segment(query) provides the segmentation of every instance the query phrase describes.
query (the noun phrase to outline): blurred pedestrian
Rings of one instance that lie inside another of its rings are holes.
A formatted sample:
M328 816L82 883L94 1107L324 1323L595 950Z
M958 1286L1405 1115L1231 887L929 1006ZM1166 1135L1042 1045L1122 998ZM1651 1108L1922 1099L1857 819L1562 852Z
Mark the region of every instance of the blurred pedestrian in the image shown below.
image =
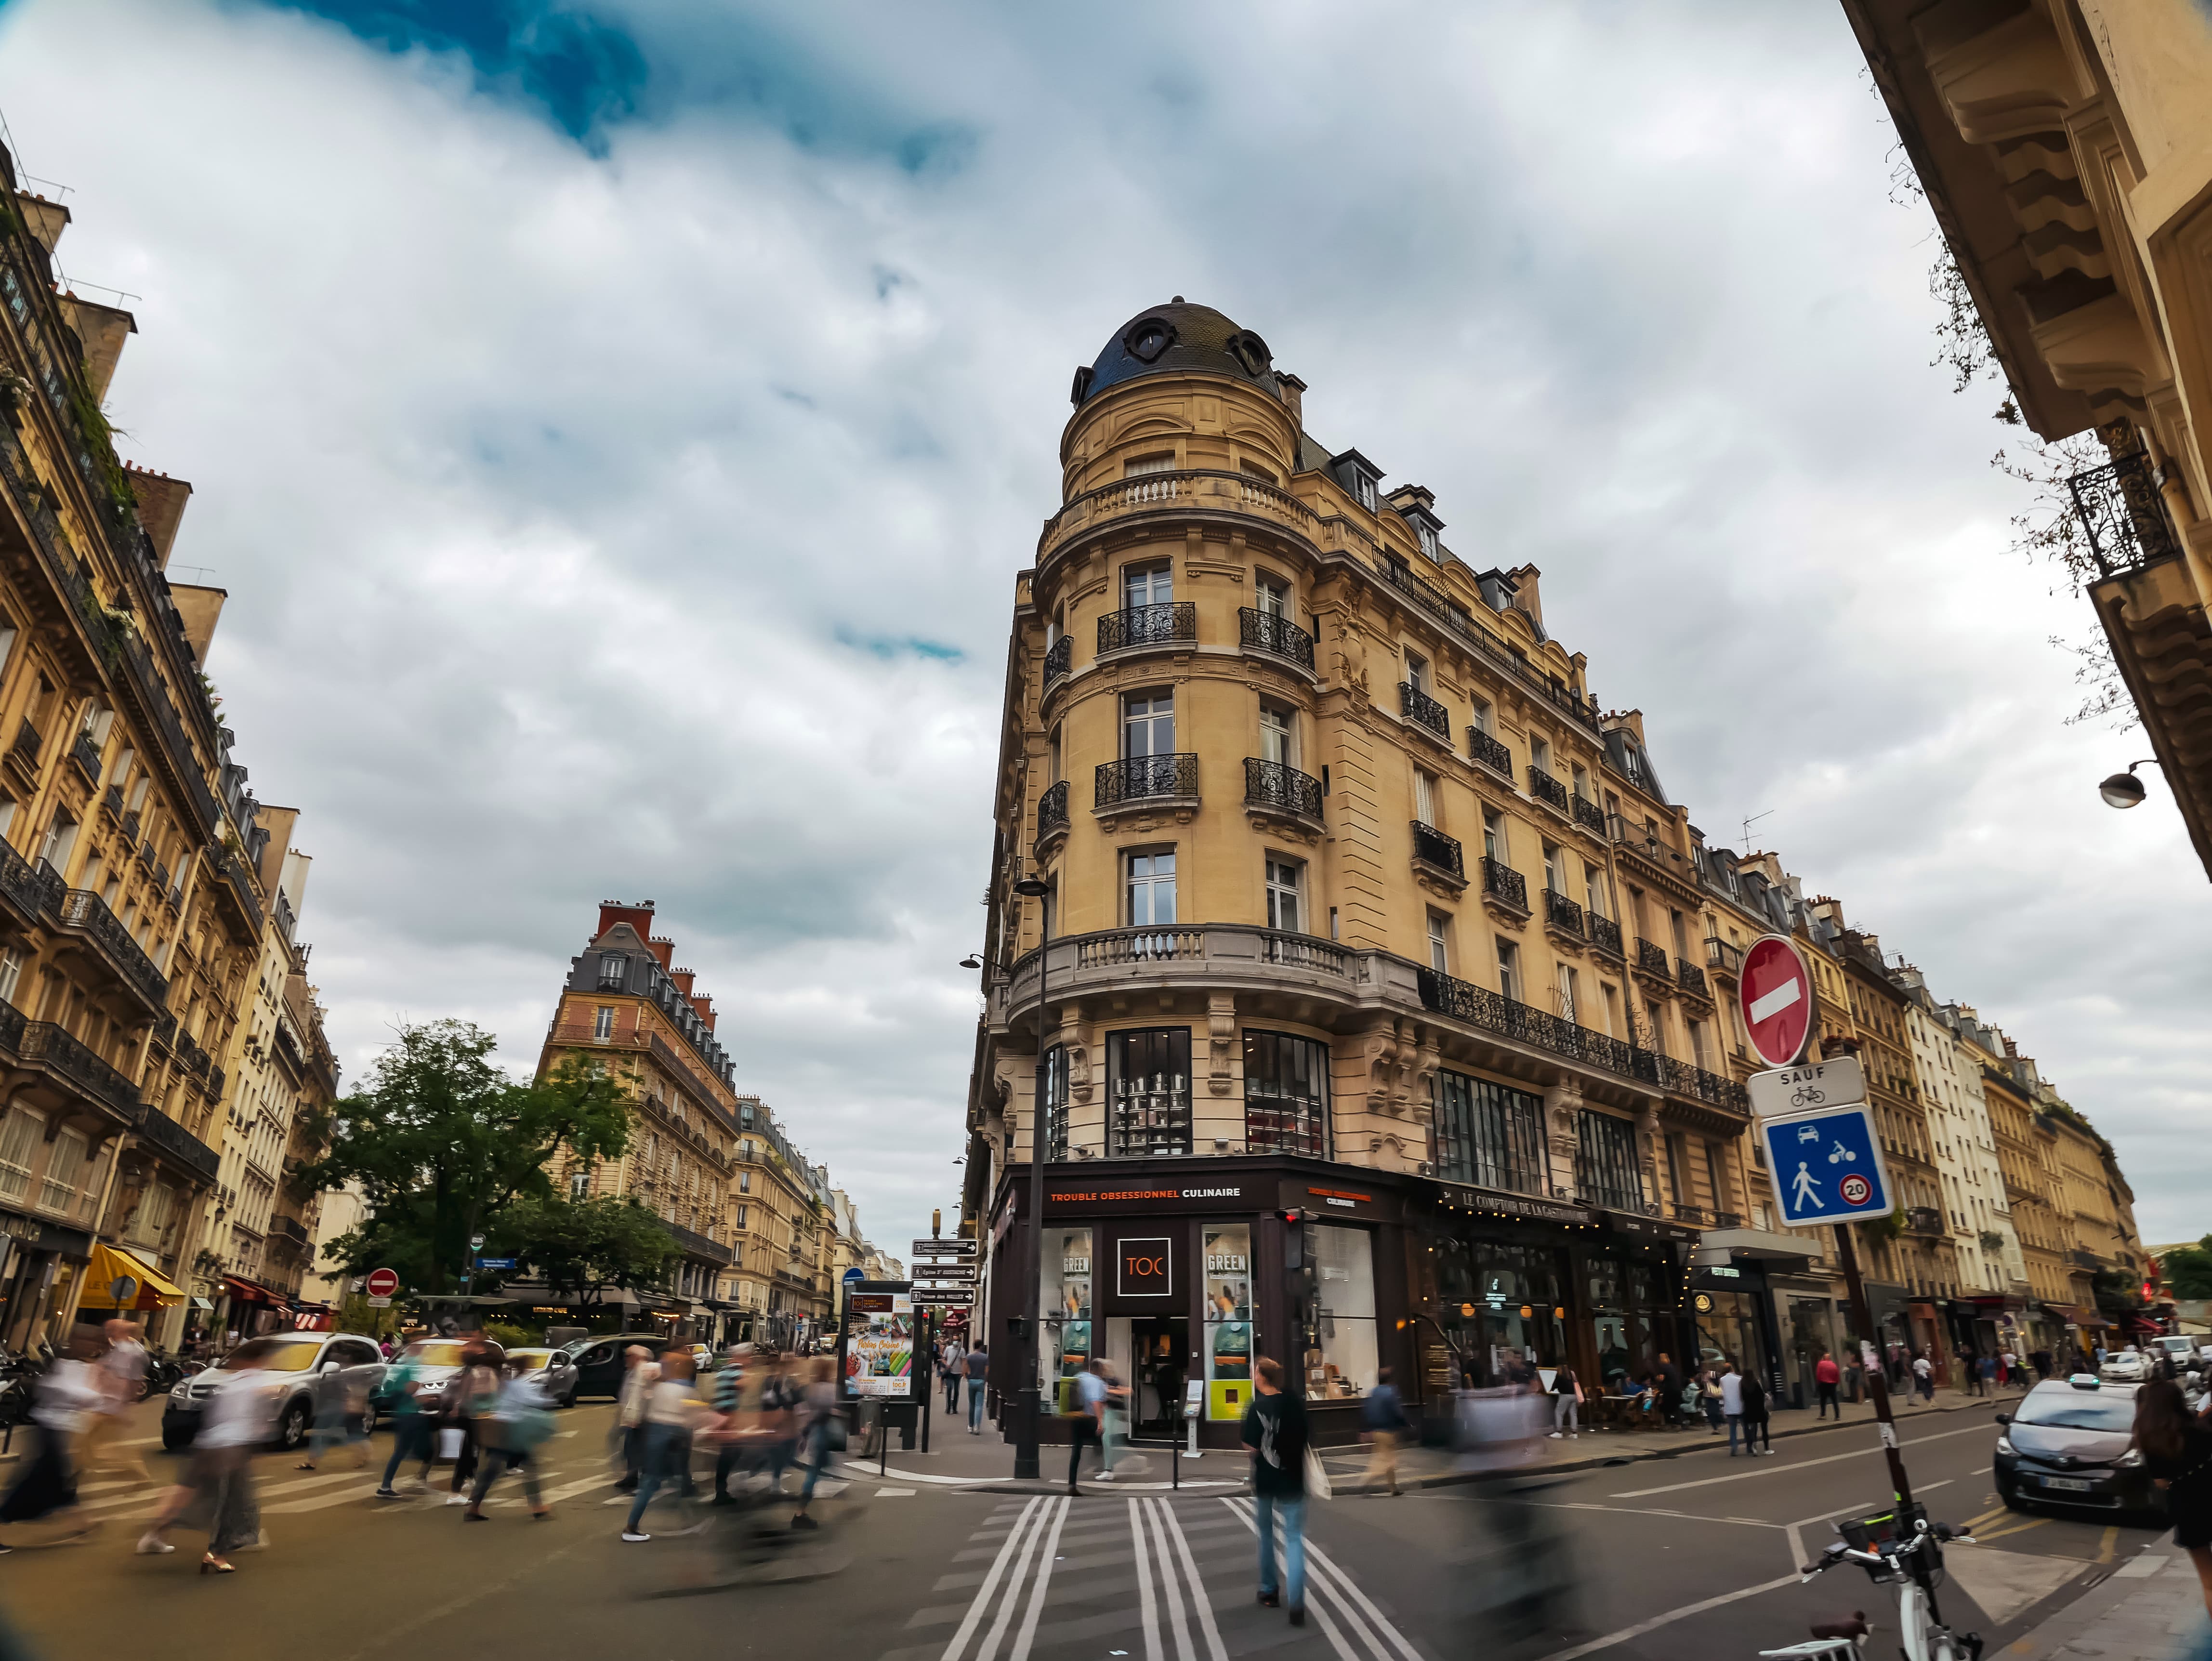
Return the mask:
M144 1394L149 1354L140 1341L137 1324L118 1317L103 1323L106 1348L94 1366L94 1382L99 1385L99 1403L89 1410L75 1463L79 1474L91 1475L103 1469L114 1469L142 1483L151 1484L155 1481L136 1451L121 1445L118 1437L129 1422L129 1410Z
M434 1425L432 1416L424 1411L418 1395L421 1388L416 1363L404 1351L386 1367L381 1394L383 1409L392 1423L392 1449L375 1497L397 1498L393 1480L401 1464L410 1456L419 1457L421 1466L416 1481L417 1488L427 1488L435 1451L432 1439Z
M510 1469L520 1470L533 1518L545 1521L551 1514L541 1492L535 1451L554 1432L553 1406L538 1374L522 1360L509 1363L509 1373L493 1410L479 1426L488 1443L483 1465L463 1518L468 1521L488 1521L482 1510L487 1494L499 1475Z
M1410 1432L1401 1394L1393 1382L1392 1368L1378 1367L1376 1384L1364 1399L1362 1412L1362 1435L1370 1445L1370 1460L1364 1481L1386 1483L1388 1494L1395 1497L1401 1493L1398 1482L1399 1448ZM1559 1371L1571 1379L1571 1374L1564 1367Z
M1702 1388L1701 1402L1710 1433L1717 1437L1723 1432L1726 1420L1726 1402L1723 1392L1720 1377L1709 1366L1701 1372Z
M2051 1352L2045 1347L2031 1353L2029 1360L2039 1378L2048 1380L2053 1374L2053 1359Z
M228 1555L260 1539L260 1512L251 1475L251 1451L270 1436L273 1399L252 1376L273 1361L279 1346L271 1339L258 1336L237 1346L224 1360L223 1371L229 1374L207 1400L182 1484L172 1489L158 1516L137 1543L139 1555L167 1555L175 1550L163 1536L170 1527L182 1526L208 1534L210 1542L199 1565L202 1574L234 1573Z
M1747 1373L1742 1376L1741 1390L1741 1412L1747 1454L1755 1457L1762 1451L1771 1457L1768 1396L1764 1385L1754 1374Z
M945 1414L950 1415L957 1411L959 1386L964 1366L964 1352L957 1342L948 1340L939 1349L939 1364L944 1382Z
M828 1466L838 1410L833 1361L829 1357L816 1357L808 1363L808 1373L797 1410L799 1445L808 1472L791 1526L796 1530L812 1530L819 1525L807 1512L818 1481Z
M1303 1524L1307 1497L1305 1464L1308 1444L1308 1422L1304 1401L1282 1390L1282 1366L1272 1358L1260 1357L1253 1362L1256 1390L1243 1418L1240 1439L1251 1451L1251 1480L1257 1537L1260 1605L1271 1608L1283 1605L1284 1582L1278 1579L1275 1539L1279 1518L1283 1534L1284 1577L1287 1583L1288 1618L1293 1626L1304 1625L1305 1567Z
M1102 1455L1099 1480L1110 1480L1127 1440L1130 1390L1110 1361L1102 1358L1096 1364L1105 1390L1100 1417Z
M1106 1391L1105 1382L1097 1371L1100 1364L1095 1358L1077 1372L1073 1381L1071 1409L1067 1419L1070 1433L1070 1453L1067 1483L1070 1494L1079 1493L1078 1480L1084 1448L1088 1444L1096 1443L1100 1437Z
M690 1488L690 1432L702 1415L692 1378L692 1357L688 1351L672 1348L663 1352L643 1406L643 1445L635 1494L621 1536L625 1542L643 1543L652 1537L642 1530L643 1515L656 1493L665 1487Z
M1824 1350L1816 1360L1814 1370L1818 1407L1816 1419L1825 1419L1832 1414L1840 1421L1841 1416L1838 1388L1842 1375L1841 1369L1832 1355Z
M2136 1392L2131 1447L2158 1488L2164 1492L2166 1515L2174 1526L2174 1542L2186 1552L2197 1571L2209 1612L2212 1612L2212 1426L2190 1412L2182 1387L2170 1379L2147 1382Z
M1745 1378L1738 1370L1734 1357L1724 1360L1724 1369L1719 1382L1723 1411L1728 1427L1729 1457L1736 1457L1737 1440L1744 1422L1743 1395Z
M980 1434L983 1419L989 1357L987 1343L979 1339L969 1351L963 1360L963 1373L967 1390L967 1405L969 1434Z
M35 1452L21 1464L15 1480L0 1502L0 1524L37 1521L77 1506L77 1468L73 1455L106 1396L100 1381L80 1353L89 1345L72 1345L71 1352L56 1360L38 1377L30 1419L36 1433Z
M731 1346L724 1366L715 1374L711 1405L715 1416L712 1432L719 1445L714 1474L712 1503L721 1506L737 1503L729 1491L729 1479L749 1457L751 1451L744 1439L750 1428L747 1409L759 1395L759 1381L751 1377L752 1346L742 1343Z
M1923 1354L1916 1353L1911 1362L1911 1370L1919 1394L1924 1402L1933 1402L1935 1390L1933 1366L1929 1357Z
M625 1475L616 1488L621 1493L634 1493L640 1482L645 1440L646 1409L651 1389L659 1376L649 1349L641 1345L630 1345L624 1351L624 1371L618 1392L616 1426Z
M481 1342L464 1348L461 1367L447 1385L442 1409L442 1430L459 1429L461 1438L446 1503L449 1506L467 1504L466 1488L477 1473L482 1459L483 1431L496 1405L501 1387L500 1373L493 1365L493 1350Z
M347 1423L351 1393L344 1368L336 1360L324 1362L311 1385L314 1410L307 1457L295 1469L309 1471L316 1469L323 1452L331 1445L353 1439L349 1435ZM366 1446L356 1447L356 1468L364 1467L368 1461Z

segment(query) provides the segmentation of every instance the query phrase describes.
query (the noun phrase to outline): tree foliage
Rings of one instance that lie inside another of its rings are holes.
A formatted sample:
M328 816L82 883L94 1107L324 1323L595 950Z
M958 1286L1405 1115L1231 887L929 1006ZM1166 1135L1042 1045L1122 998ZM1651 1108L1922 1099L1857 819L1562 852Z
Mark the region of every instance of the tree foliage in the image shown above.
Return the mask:
M2207 1235L2195 1246L2179 1248L2166 1254L2161 1263L2163 1277L2173 1298L2191 1300L2212 1299L2212 1235Z
M564 1148L590 1159L619 1157L628 1142L629 1117L623 1088L599 1069L572 1060L543 1080L518 1084L489 1060L497 1037L471 1024L450 1019L399 1027L397 1042L373 1066L364 1089L336 1103L308 1129L329 1150L295 1178L303 1190L331 1189L357 1182L367 1205L362 1226L327 1244L323 1255L349 1275L389 1266L417 1291L441 1293L467 1288L471 1235L488 1234L518 1201L544 1201L552 1195L545 1167Z
M602 1196L576 1202L550 1196L525 1197L507 1209L494 1230L501 1254L518 1257L518 1272L528 1271L543 1279L553 1293L587 1304L598 1303L607 1288L620 1286L649 1286L656 1283L679 1248L656 1217L632 1197Z

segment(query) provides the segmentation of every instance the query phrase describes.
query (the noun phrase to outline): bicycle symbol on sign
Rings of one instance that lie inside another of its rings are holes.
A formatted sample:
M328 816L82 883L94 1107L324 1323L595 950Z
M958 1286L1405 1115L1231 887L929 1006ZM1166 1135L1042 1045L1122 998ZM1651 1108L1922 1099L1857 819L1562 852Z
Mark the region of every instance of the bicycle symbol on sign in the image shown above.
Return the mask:
M1790 1098L1790 1106L1800 1107L1824 1104L1826 1100L1825 1092L1818 1088L1810 1085L1802 1086L1794 1092Z

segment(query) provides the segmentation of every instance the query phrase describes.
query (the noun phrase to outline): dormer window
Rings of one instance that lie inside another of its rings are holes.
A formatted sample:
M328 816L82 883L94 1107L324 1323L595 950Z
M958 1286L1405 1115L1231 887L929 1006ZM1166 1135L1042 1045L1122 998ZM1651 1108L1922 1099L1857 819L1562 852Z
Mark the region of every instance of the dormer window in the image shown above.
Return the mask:
M1362 507L1371 513L1376 509L1376 481L1365 474L1355 472L1353 476L1354 495Z
M1417 522L1415 529L1419 547L1423 555L1433 563L1441 563L1439 538L1436 527L1425 523Z

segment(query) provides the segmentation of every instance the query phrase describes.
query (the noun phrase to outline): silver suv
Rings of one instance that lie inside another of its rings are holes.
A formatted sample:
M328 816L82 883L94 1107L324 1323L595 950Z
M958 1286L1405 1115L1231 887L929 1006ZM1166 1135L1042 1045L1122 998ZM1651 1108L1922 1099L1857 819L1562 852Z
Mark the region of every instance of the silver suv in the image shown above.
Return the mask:
M250 1372L233 1371L226 1361L181 1380L168 1394L161 1422L162 1446L172 1451L192 1441L209 1399L216 1390L238 1386L267 1392L267 1415L279 1446L289 1451L303 1443L314 1418L314 1384L325 1368L335 1366L344 1372L344 1386L371 1399L368 1415L372 1427L375 1414L374 1397L386 1368L377 1345L366 1336L340 1333L295 1332L268 1335L277 1348L261 1369Z

